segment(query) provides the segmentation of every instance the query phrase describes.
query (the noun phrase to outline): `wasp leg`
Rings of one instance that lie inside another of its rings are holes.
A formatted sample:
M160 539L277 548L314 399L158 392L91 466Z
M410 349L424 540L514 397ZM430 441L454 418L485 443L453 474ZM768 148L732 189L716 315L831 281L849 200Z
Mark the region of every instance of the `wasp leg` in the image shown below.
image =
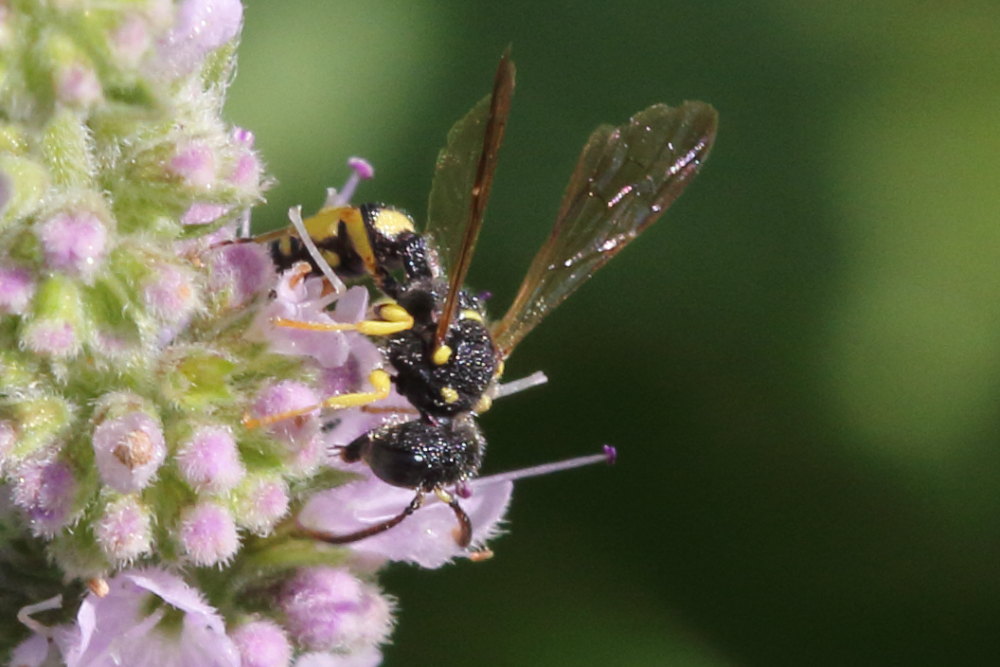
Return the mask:
M364 320L352 323L322 323L301 321L284 318L274 318L270 321L277 326L302 330L321 331L356 331L363 334L373 336L388 336L412 328L414 321L413 317L403 308L394 302L376 306L376 313L383 319L377 320Z
M459 526L454 535L455 540L458 545L463 548L468 548L473 536L473 530L471 520L468 515L460 505L457 498L452 495L442 488L439 487L434 489L435 493L441 501L446 503L450 506L459 522Z
M303 528L302 531L309 537L333 544L343 544L357 541L386 531L400 523L422 506L424 495L423 489L418 489L415 497L405 509L397 515L385 521L345 535L333 535L320 531L315 531Z
M244 414L243 421L244 426L250 429L305 415L322 408L340 409L350 407L362 406L385 398L390 394L391 379L388 373L381 369L376 369L370 374L369 379L374 391L342 394L326 398L321 403L258 418L252 417L248 413Z

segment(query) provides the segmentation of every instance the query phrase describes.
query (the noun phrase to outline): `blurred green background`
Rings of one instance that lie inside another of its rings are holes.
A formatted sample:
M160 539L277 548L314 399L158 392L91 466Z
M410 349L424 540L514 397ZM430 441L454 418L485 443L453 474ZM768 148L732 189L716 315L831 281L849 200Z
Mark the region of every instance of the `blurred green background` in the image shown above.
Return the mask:
M402 609L387 665L830 665L863 664L993 664L1000 654L1000 171L1000 5L994 2L916 3L674 2L336 2L248 0L242 54L228 109L229 119L254 130L277 184L254 221L258 229L282 224L289 205L319 206L325 187L343 182L348 155L367 156L378 172L356 199L394 202L423 219L433 162L448 127L488 90L496 60L509 41L521 76L471 284L495 293L494 310L502 312L548 229L579 148L598 122L620 122L649 103L704 99L722 114L718 145L699 178L666 216L530 336L509 363L510 379L543 368L550 385L502 401L483 419L491 444L487 473L588 452L609 441L620 448L620 464L527 481L516 489L508 535L494 542L495 559L429 571L395 566L383 579Z

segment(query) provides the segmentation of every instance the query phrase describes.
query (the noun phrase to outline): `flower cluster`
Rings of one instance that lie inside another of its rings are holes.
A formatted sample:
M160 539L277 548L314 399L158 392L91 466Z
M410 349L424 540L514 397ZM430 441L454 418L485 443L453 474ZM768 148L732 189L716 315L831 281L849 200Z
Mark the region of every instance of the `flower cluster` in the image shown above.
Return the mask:
M264 245L239 241L268 183L250 131L226 125L219 117L243 15L239 0L81 0L74 2L0 2L0 409L0 564L5 584L18 583L0 597L0 658L16 665L243 665L248 667L375 665L391 629L394 604L371 579L381 563L397 559L433 568L463 554L452 537L454 517L445 505L433 503L395 530L341 548L303 537L300 525L315 533L346 533L399 512L414 494L379 482L362 466L341 464L332 453L375 426L414 411L393 391L378 410L323 410L327 396L364 390L371 372L385 363L377 346L353 331L311 331L275 325L276 319L322 324L355 322L372 316L367 289L313 276L305 263L278 275ZM486 487L466 504L480 540L492 535L509 499L510 483ZM345 204L358 180L372 176L368 163L355 159L351 181L327 203Z
M76 0L72 2L0 1L0 583L0 659L18 667L127 665L261 667L364 667L378 664L392 628L395 603L373 580L380 566L395 560L433 569L459 557L483 558L509 503L513 479L613 458L613 452L464 483L437 494L405 521L404 508L417 507L416 490L389 486L361 463L346 463L337 453L373 429L423 416L391 387L382 348L351 325L376 319L381 311L364 285L347 286L317 253L279 274L264 239L248 239L250 212L268 183L250 131L226 125L219 117L243 17L240 0ZM374 176L369 163L352 157L352 174L341 191L329 190L325 208L346 206L359 182ZM491 390L491 400L545 381L541 373ZM298 209L288 213L299 241L312 245ZM452 497L462 497L462 531L457 529Z

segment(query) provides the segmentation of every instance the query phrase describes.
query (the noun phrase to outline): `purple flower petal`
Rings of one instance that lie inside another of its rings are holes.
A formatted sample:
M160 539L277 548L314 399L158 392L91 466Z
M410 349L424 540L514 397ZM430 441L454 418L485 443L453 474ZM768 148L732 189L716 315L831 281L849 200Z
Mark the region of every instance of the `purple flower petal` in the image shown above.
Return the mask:
M365 466L356 464L345 468L368 477L313 495L300 514L299 523L308 529L335 535L344 535L386 520L400 513L414 497L415 491L389 485L370 474ZM411 562L426 568L437 568L458 557L468 556L468 552L457 545L453 536L458 523L450 507L432 500L429 496L423 507L392 529L348 545L353 551L390 560ZM478 488L472 497L462 501L462 507L468 513L473 525L474 543L478 545L497 534L511 496L513 484L508 482Z
M321 653L317 652L304 654L296 660L294 667L376 667L382 663L382 655L378 648L371 646L347 654Z
M124 571L108 581L110 592L102 599L91 593L84 600L78 613L76 626L55 635L68 667L118 667L125 664L134 667L240 667L239 653L234 643L225 633L224 622L215 610L204 602L199 593L175 575L162 570ZM168 610L164 604L183 615L182 623L160 625Z

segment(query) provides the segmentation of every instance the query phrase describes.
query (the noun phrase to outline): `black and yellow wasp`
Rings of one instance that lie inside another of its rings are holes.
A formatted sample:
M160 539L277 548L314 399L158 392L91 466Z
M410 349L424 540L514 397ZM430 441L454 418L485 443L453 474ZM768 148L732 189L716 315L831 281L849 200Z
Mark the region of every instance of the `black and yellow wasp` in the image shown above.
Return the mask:
M382 204L326 208L305 222L306 240L286 231L255 238L271 243L272 254L280 267L306 259L318 273L324 260L342 277L368 275L389 300L376 306L374 319L351 325L320 326L291 322L278 324L308 328L350 328L379 337L391 369L375 371L370 378L373 391L330 397L322 406L338 408L359 405L386 397L391 383L416 408L417 418L377 428L341 449L344 461L365 461L379 478L392 485L415 489L415 499L395 517L346 535L309 532L310 536L332 543L345 543L374 535L395 526L420 507L425 494L432 491L452 507L461 525L455 540L465 548L473 538L470 521L450 489L478 474L486 444L475 417L491 407L507 356L542 319L666 210L695 176L712 147L717 125L717 111L703 102L687 102L676 108L656 104L634 115L625 125L597 127L584 147L568 185L551 234L536 255L509 310L497 322L488 319L483 301L463 287L481 227L514 90L515 67L505 52L499 65L491 93L454 125L437 160L425 230L419 234L407 214ZM266 418L267 422L306 412L298 411ZM308 253L304 241L314 244L314 253Z

